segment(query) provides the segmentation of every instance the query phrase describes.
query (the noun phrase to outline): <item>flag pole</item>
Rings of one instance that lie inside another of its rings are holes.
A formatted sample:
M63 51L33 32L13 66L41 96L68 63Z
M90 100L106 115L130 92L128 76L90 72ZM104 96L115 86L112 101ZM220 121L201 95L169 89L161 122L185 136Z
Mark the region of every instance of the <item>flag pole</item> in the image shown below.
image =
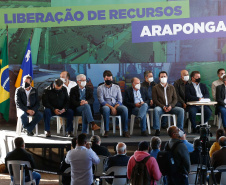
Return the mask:
M8 54L7 52L8 58L9 61L9 50L8 37L8 25L6 25L6 29L7 33L6 31L7 41L7 46Z

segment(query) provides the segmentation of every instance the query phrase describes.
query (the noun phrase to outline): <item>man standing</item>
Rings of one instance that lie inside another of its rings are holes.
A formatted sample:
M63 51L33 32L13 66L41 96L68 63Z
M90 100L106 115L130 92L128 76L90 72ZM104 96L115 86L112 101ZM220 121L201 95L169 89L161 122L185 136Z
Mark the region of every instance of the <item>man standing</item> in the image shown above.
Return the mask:
M129 87L125 92L124 102L123 102L127 107L129 111L130 114L132 114L136 115L136 124L139 124L141 128L141 135L143 136L147 136L146 129L146 116L148 108L148 106L150 103L146 89L140 85L140 80L137 78L135 77L131 79L132 87Z
M97 88L97 94L100 105L100 111L103 115L105 127L105 132L104 137L108 137L109 129L109 118L110 114L114 116L119 115L121 116L123 129L123 136L126 137L130 137L129 133L128 132L128 108L123 105L122 104L122 96L121 91L119 86L115 84L113 84L113 79L111 71L107 70L105 70L103 74L103 77L105 82Z
M152 88L157 84L154 82L153 73L150 71L145 71L144 73L144 77L145 79L143 83L141 83L141 87L145 87L148 93L148 97L150 101L149 106L150 107L154 107L154 106L152 98Z
M78 137L77 145L75 149L68 152L65 161L66 163L70 164L71 168L71 185L91 185L93 182L92 164L98 164L100 161L99 157L96 154L91 148L86 148L87 138L85 134L80 134Z
M50 123L51 117L56 115L59 116L67 118L67 126L66 130L67 132L67 136L72 137L74 137L72 131L73 133L73 118L74 114L73 110L69 109L69 99L68 95L67 90L63 85L63 81L59 79L56 79L52 84L45 89L42 98L44 108L45 106L44 115L44 121L45 125L46 137L51 137L50 127Z
M167 132L171 139L169 141L166 145L165 148L165 150L170 150L176 144L178 145L174 147L173 154L173 158L177 169L177 173L167 176L167 180L169 185L188 185L188 174L190 171L190 158L188 150L184 143L181 142L180 139L184 133L184 132L177 127L176 126L172 126L168 128Z
M38 92L36 88L32 87L31 88L32 77L28 75L27 75L23 77L23 82L22 86L16 89L15 95L15 99L17 110L17 117L22 120L22 124L23 126L27 131L27 135L29 136L33 136L34 134L32 130L34 129L35 125L39 123L43 116L41 112L38 111L40 105L38 96ZM32 116L33 118L31 122L29 123L27 115L28 116Z
M216 100L216 87L223 84L223 77L225 74L225 70L223 68L219 68L221 69L218 69L217 74L219 78L219 79L213 82L212 85L211 90L212 88L212 95L214 100Z
M101 128L95 124L92 113L91 108L92 105L94 101L92 89L86 86L86 76L83 74L81 74L76 77L78 85L72 88L70 94L70 98L71 106L77 116L82 116L82 125L83 123L82 129L82 133L87 133L87 128L89 125L90 123L92 126L92 130L97 130Z
M69 96L71 89L72 88L74 87L77 86L77 83L73 81L70 80L70 76L69 72L65 71L63 71L62 73L61 71L60 78L63 82L63 85L67 90Z
M199 71L193 71L191 74L191 79L192 83L187 85L186 88L186 97L187 101L199 101L203 98L209 98L209 93L207 88L205 84L200 83L201 80ZM192 124L192 133L196 133L196 113L201 112L201 107L199 106L188 106L189 118ZM209 106L204 106L204 122L206 123L210 119L212 111L211 110Z
M186 109L187 105L186 106L185 91L185 86L188 84L190 84L189 78L189 74L187 70L182 70L181 73L181 78L175 81L174 84L174 85L177 95L178 102L177 102L176 106L181 107L185 109Z
M110 168L114 166L127 166L129 159L129 158L126 154L127 150L126 149L126 144L121 142L119 142L116 146L117 155L116 155L109 157L108 158L106 163L105 170L106 171ZM113 180L114 179L106 179L108 183L112 184ZM112 174L107 174L110 175Z
M152 92L154 104L156 104L156 106L154 109L154 124L153 126L156 131L155 134L155 136L160 136L160 129L159 131L160 125L160 116L165 113L168 114L176 114L177 116L177 126L181 129L183 129L184 115L184 110L180 107L176 107L177 99L176 91L173 85L167 83L168 75L167 77L167 72L163 71L162 71L159 73L159 77L160 83L154 87L153 88L153 92Z
M35 167L35 163L33 158L32 155L25 150L25 145L24 141L22 137L17 137L14 141L15 147L16 147L13 151L8 153L5 159L6 169L7 167L7 161L14 160L26 161L30 162L31 167L33 168ZM36 185L40 185L39 184L41 178L41 176L40 174L36 172L32 172L32 176L35 181L36 181ZM27 182L31 180L29 176L29 174L28 170L25 170L25 182ZM12 176L11 178L13 178Z

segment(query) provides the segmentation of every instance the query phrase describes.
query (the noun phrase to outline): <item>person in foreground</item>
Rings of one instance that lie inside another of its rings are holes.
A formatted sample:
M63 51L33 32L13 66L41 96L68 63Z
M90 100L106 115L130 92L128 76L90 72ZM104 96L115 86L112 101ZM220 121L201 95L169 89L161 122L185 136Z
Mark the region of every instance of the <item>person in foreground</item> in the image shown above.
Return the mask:
M86 148L87 144L87 138L85 134L80 134L78 137L77 144L76 148L68 153L65 159L65 162L71 165L71 185L91 185L93 182L92 164L98 164L100 161L99 157L96 154L91 148Z
M146 157L150 157L148 160L147 159L146 165L148 172L151 178L151 185L154 184L156 185L156 182L154 181L159 181L161 177L162 174L161 173L157 162L155 158L150 156L149 151L149 146L148 142L144 141L141 141L138 146L138 150L134 152L134 155L130 157L127 168L127 176L130 181L133 178L132 173L136 164L136 162L140 162L144 160Z
M32 155L25 150L25 145L24 141L22 137L17 137L14 141L15 147L16 147L13 151L8 153L5 159L6 169L7 167L7 161L13 160L22 161L26 161L30 162L31 167L33 168L35 167L35 163L33 158ZM32 174L32 178L36 181L36 185L40 185L39 184L41 178L41 175L38 173L33 171ZM30 180L30 176L27 174L29 173L26 169L25 171L25 182L31 181ZM11 180L13 180L13 177L11 177Z

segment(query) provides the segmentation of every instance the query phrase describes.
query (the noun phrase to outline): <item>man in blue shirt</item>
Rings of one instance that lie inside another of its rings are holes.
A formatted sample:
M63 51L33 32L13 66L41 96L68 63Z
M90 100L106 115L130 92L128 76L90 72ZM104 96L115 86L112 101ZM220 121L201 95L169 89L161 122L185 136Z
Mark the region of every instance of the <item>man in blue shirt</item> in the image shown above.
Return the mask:
M187 141L186 138L186 133L184 132L183 136L179 139L185 144L187 148L189 153L193 152L194 150L193 144Z
M129 133L128 132L128 108L123 105L122 104L122 97L121 90L119 86L115 84L113 84L113 79L111 71L107 70L105 70L103 74L103 77L105 82L98 87L97 90L97 94L100 105L100 111L103 116L104 120L105 128L105 132L104 137L108 137L109 131L109 116L111 115L113 116L120 115L122 120L123 132L123 136L126 137L130 137Z

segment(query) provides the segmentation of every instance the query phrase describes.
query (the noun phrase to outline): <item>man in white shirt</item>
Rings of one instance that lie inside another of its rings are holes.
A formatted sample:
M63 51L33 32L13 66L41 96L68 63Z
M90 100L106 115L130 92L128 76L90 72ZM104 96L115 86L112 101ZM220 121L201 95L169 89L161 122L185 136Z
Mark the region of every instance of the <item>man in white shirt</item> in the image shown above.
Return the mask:
M23 77L23 82L22 86L16 89L15 96L15 100L17 111L17 117L22 120L22 123L23 127L27 130L27 134L28 136L32 136L35 134L31 131L34 129L35 125L39 123L43 116L41 112L38 111L40 105L38 96L38 92L36 88L32 87L31 88L32 77L28 75L27 75ZM29 123L27 115L28 116L32 116L33 118L31 122Z
M71 168L71 185L91 185L93 182L92 164L98 164L100 161L99 157L96 154L91 148L86 148L87 138L85 134L80 134L78 137L77 144L76 148L71 150L72 151L68 152L65 160L66 163L70 164Z
M221 69L218 69L217 74L219 78L219 79L213 82L212 85L211 90L212 88L212 95L214 100L216 100L216 87L223 84L223 77L225 74L225 70L223 68L219 68Z
M65 71L63 71L62 73L61 71L60 78L63 82L63 85L67 90L69 96L71 88L75 87L76 85L77 87L77 83L73 81L68 80L70 79L70 75L69 72Z

